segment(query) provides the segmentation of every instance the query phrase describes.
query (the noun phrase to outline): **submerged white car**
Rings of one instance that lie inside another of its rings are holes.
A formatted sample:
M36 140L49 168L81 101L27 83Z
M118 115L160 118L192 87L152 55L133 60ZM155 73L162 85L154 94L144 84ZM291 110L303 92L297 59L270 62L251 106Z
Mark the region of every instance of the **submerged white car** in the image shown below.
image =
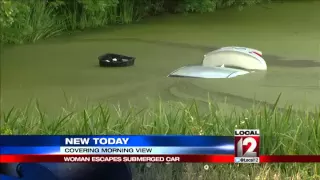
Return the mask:
M257 71L267 71L267 65L265 61L262 57L262 52L258 50L244 47L236 47L232 46L230 47L224 47L214 51L208 53L204 55L204 59L203 60L202 65L192 66L188 66L182 67L170 73L167 77L184 77L207 78L231 78L250 73L253 73Z

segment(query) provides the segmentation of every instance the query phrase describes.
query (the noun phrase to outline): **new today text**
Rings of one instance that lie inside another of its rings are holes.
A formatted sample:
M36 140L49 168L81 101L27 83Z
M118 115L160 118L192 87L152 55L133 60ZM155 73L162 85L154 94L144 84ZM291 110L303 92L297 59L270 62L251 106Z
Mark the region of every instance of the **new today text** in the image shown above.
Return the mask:
M65 138L65 142L64 140L65 145L89 145L93 143L93 145L127 145L129 141L129 138Z

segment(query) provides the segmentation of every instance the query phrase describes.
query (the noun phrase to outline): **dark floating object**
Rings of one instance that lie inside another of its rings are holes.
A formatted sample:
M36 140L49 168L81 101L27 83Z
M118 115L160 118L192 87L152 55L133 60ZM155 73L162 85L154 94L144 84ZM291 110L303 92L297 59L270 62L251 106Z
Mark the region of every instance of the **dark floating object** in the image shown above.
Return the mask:
M135 59L135 57L126 56L117 54L109 53L102 55L98 57L99 61L99 65L102 67L121 67L130 66L134 65Z

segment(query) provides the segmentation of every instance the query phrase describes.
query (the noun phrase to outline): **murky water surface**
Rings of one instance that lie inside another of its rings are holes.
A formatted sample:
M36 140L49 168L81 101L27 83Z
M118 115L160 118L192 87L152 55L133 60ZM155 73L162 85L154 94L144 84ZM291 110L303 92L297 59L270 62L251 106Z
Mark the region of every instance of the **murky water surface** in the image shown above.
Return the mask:
M271 4L266 7L259 6L247 8L241 12L231 9L208 14L164 16L151 19L139 24L131 25L92 32L84 33L68 37L61 37L29 45L16 46L4 49L1 59L1 85L4 110L13 106L22 107L26 105L31 98L38 98L42 106L48 110L58 109L65 104L65 95L81 104L101 102L119 103L126 104L129 100L133 105L144 106L160 97L164 100L176 100L196 99L204 102L208 100L208 95L218 103L222 103L227 99L228 104L240 107L248 107L252 105L252 99L271 103L275 101L278 95L282 94L280 105L291 104L301 108L313 108L320 103L320 14L319 3L284 3L280 5ZM207 79L167 78L168 73L182 66L189 64L201 63L204 54L219 47L232 45L246 46L258 49L263 52L269 68L267 74L263 78L252 75L231 79ZM97 57L106 52L120 53L136 57L136 63L134 67L118 68L99 68Z

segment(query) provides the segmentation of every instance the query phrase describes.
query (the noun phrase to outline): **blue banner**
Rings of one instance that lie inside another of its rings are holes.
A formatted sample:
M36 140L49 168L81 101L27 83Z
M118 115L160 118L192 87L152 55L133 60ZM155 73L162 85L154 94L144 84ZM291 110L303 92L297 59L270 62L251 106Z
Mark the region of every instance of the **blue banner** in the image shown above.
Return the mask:
M1 146L0 149L0 154L4 155L7 154L52 154L56 153L55 154L60 152L60 146L33 146L35 147L29 146Z
M95 146L91 147L88 146L82 147L77 146L75 147L64 146L66 147L58 146L45 146L47 147L39 146L34 147L26 146L18 147L20 146L0 147L0 151L2 155L9 154L7 155L18 154L22 154L22 155L26 154L30 155L34 154L38 155L45 154L78 154L99 155L103 154L116 155L146 155L150 154L155 155L166 155L183 154L187 155L188 154L206 154L210 155L215 154L234 154L234 144L228 144L221 146L215 146L207 147L209 146L201 147L176 147L172 146L158 147L154 146L138 147L99 147Z
M214 146L221 146L234 143L234 136L191 136L169 135L155 136L131 135L117 136L113 135L95 136L28 136L19 135L15 136L0 136L0 147L29 146L33 147L38 146L48 146L49 150L51 146L115 146L124 146L122 147L131 146L182 146L186 147L195 146L205 146L209 147Z

